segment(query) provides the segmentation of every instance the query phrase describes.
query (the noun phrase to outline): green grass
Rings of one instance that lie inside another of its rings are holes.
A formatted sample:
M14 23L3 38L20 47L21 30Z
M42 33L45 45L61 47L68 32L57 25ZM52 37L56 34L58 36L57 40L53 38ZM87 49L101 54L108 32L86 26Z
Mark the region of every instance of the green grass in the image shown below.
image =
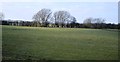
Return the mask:
M2 26L0 24L0 62L2 59Z
M74 28L50 28L32 27L8 26L3 26L2 29L2 36L3 44L2 42L3 52L3 59L12 59L10 60L17 59L22 59L22 60L30 58L31 59L37 60L38 59L42 59L44 58L48 60L117 60L118 58L118 32L116 31L112 31L97 29L92 29Z

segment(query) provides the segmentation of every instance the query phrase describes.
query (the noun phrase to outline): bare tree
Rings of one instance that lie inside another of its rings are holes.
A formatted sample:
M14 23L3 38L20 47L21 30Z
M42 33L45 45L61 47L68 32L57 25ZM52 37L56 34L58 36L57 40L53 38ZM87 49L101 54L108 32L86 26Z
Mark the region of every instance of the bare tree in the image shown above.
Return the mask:
M92 17L85 19L84 22L83 22L86 27L93 27L93 23L95 28L96 26L97 28L102 26L103 23L105 23L105 19L99 18L90 18Z
M91 24L93 22L93 18L90 17L90 18L85 19L83 23L86 24Z
M4 19L4 15L1 11L0 13L0 20L3 20Z
M104 23L105 23L105 19L99 18L90 18L92 17L85 19L83 23L86 24L97 23L97 24Z
M77 19L76 21L76 18L73 16L69 18L71 19L70 23L76 23Z
M49 18L50 20L51 13L52 13L50 9L44 9L46 8L42 9L40 11L34 15L32 19L33 19L36 24L37 22L37 26L38 25L41 26L39 25L46 26L47 25Z
M71 16L70 19L67 24L68 27L76 27L75 24L76 26L76 21L77 21L75 17L73 16Z
M95 18L94 21L94 23L101 24L101 23L105 23L105 19L99 18Z
M62 24L66 25L64 24L68 22L70 17L70 13L66 11L58 11L56 12L55 12L53 16L55 21L55 24L56 22L59 26L60 27L64 25Z
M91 27L93 21L93 17L92 19L91 17L86 19L83 21L83 24L87 27Z
M0 14L0 26L2 23L3 18L4 20L4 15L1 11Z

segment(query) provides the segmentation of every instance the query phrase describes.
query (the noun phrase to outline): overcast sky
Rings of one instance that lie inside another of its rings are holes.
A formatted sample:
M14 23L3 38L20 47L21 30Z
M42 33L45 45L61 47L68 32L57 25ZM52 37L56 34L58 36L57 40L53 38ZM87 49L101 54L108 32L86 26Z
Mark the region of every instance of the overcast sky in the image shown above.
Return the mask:
M106 23L118 23L118 2L2 2L2 4L0 4L1 5L0 8L2 8L2 10L0 10L1 11L5 14L5 19L12 19L19 20L17 19L24 20L32 20L33 15L43 8L47 8L52 10L53 14L56 11L60 10L64 10L69 12L72 16L76 17L77 21L77 22L82 23L83 23L83 20L90 17L97 18L104 18L106 21Z

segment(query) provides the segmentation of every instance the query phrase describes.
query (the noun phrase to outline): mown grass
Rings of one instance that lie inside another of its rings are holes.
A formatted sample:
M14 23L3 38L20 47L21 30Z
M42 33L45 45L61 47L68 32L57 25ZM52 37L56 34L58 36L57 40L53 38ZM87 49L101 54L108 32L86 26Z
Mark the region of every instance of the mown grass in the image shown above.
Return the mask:
M49 28L31 27L27 27L9 26L3 26L2 29L2 41L3 39L2 45L3 51L2 49L3 55L3 59L7 60L9 59L13 60L22 59L22 60L30 58L31 59L35 60L39 59L56 60L117 60L118 58L118 32L116 31L110 31L98 29L91 29L73 28Z
M2 26L0 24L0 61L2 61Z

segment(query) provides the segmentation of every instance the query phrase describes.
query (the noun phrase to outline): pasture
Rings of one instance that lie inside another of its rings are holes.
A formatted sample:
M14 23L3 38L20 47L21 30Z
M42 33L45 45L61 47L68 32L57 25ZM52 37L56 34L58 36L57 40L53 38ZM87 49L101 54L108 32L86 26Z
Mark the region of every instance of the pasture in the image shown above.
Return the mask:
M2 26L2 49L3 59L6 60L18 60L30 59L37 60L41 59L54 60L117 60L118 58L118 31L114 30L95 29L75 28L50 28L32 27L14 26Z

